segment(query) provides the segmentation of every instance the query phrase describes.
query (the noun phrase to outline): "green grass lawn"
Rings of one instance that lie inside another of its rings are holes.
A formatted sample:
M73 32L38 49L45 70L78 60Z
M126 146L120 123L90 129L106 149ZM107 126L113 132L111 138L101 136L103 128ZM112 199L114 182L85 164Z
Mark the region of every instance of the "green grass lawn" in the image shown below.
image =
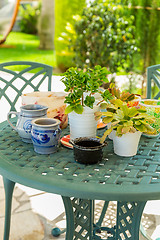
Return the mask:
M0 46L0 63L4 62L15 61L33 61L42 63L50 65L54 67L56 66L55 54L53 50L40 50L39 47L39 38L36 36L28 34L17 32L11 32L3 46Z

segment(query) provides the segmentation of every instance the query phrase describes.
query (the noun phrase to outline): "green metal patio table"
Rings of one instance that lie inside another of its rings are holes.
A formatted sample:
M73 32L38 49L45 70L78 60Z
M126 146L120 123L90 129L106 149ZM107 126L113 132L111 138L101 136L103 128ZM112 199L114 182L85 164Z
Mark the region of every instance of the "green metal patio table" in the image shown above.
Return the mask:
M32 144L22 142L16 131L12 130L6 121L0 124L0 173L3 177L5 190L6 203L4 240L8 240L9 236L12 195L15 183L19 183L27 186L48 192L62 195L65 208L67 225L66 234L66 240L97 240L101 239L99 234L102 230L106 232L105 239L116 240L122 240L126 239L139 240L139 231L141 218L145 204L149 200L160 199L160 138L151 138L141 137L139 148L137 155L133 157L121 157L114 154L112 141L108 139L108 145L104 149L104 158L102 162L94 165L85 165L74 162L73 151L62 146L61 145L58 152L50 155L40 155L34 152ZM117 201L117 214L116 225L110 228L101 226L106 212L109 201ZM104 200L104 206L98 222L94 223L94 204L95 200ZM68 134L69 128L62 131L63 135ZM103 130L98 130L99 135L103 134Z

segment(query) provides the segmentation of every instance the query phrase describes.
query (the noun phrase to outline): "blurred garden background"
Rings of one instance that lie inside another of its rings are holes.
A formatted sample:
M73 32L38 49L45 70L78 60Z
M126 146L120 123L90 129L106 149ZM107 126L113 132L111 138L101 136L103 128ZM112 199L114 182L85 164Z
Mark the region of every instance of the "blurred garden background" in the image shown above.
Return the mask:
M90 1L86 0L65 0L61 1L57 0L21 0L17 18L11 33L9 34L4 43L0 45L0 63L10 61L26 60L40 62L54 66L53 74L61 74L70 67L77 66L81 68L92 67L98 64L107 67L111 73L109 77L111 81L115 81L124 90L139 94L145 97L146 91L146 68L151 65L160 64L160 30L159 26L160 18L160 0L94 0ZM3 37L4 33L11 18L16 0L0 0L0 37ZM156 86L153 86L152 91L157 92Z

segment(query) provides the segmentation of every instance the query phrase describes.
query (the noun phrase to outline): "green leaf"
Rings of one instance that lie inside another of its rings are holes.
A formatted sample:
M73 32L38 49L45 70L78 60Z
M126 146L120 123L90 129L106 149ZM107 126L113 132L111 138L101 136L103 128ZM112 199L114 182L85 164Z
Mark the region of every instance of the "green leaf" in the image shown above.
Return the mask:
M155 129L151 126L148 124L146 124L145 127L150 131L154 131Z
M117 114L115 114L115 118L119 120L125 119L124 118L124 114L122 110L118 109L117 110Z
M65 110L65 114L67 114L73 111L74 109L74 107L73 107L69 105L70 106L67 106Z
M138 109L138 112L141 113L146 113L147 111L143 109Z
M96 121L100 119L102 115L102 112L95 112L94 115L95 115L95 119Z
M120 90L115 88L111 89L111 91L112 95L116 97L118 100L120 97Z
M124 102L119 99L114 99L116 100L110 100L111 102L114 101L112 102L116 105L114 106L121 107L122 107L124 103L122 103Z
M110 93L108 89L104 91L101 95L103 99L107 102L109 100L113 99L113 97L111 93Z
M74 108L74 111L78 114L82 114L83 113L83 109L82 105L78 104L80 105L76 105Z
M130 133L135 133L137 130L133 127L130 128Z
M104 124L109 123L113 120L113 117L105 117L102 119L103 123L106 123Z
M93 108L93 105L95 101L95 98L93 96L89 96L87 95L84 101L84 104L89 107L92 108Z
M127 127L129 126L129 127L133 126L133 122L130 120L126 121L125 120L123 124L126 128Z
M109 104L107 107L108 112L109 111L113 110L117 110L117 107L113 104Z
M126 100L127 102L130 101L131 101L135 99L135 94L130 94L129 92L129 95Z
M121 131L122 131L123 134L125 134L129 132L130 131L130 127L129 126L127 127L123 127Z
M108 135L112 132L113 129L111 128L109 129L107 129L103 135L100 140L100 143L103 143Z
M138 131L142 132L146 132L146 127L145 126L141 124L142 125L136 125L135 127Z
M113 126L117 125L120 121L113 121L112 123L112 127Z
M129 111L129 107L128 109L127 105L123 105L121 108L124 114L124 116L128 116Z
M135 121L135 125L141 125L141 121Z
M113 113L111 112L107 112L109 111L101 113L103 114L103 116L109 117L113 117Z
M144 118L145 120L145 118L149 119L150 118L149 115L143 114L143 113L138 115L132 118L135 119L140 119Z
M122 125L118 125L120 126L117 126L117 131L116 132L118 135L122 135L122 130L123 126Z
M107 103L101 103L100 106L101 109L106 109L108 105Z
M134 107L130 107L132 108L129 108L128 115L129 117L133 117L137 115L138 114L138 110Z

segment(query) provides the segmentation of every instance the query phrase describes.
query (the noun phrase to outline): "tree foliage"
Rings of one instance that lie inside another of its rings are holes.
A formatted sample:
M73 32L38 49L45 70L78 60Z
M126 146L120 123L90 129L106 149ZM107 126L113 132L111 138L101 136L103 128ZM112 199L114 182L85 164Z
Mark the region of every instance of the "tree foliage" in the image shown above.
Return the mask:
M159 26L160 18L160 11L156 9L160 6L160 0L122 0L122 5L125 6L131 6L130 11L127 7L129 13L131 13L135 18L136 34L136 38L138 41L140 50L141 60L141 71L144 72L146 71L146 67L153 65L157 63L157 58L159 46L159 42L160 30ZM136 8L138 6L141 8Z
M40 15L41 5L41 4L36 5L38 6L33 6L30 4L25 4L24 6L20 6L20 15L21 19L19 23L20 28L21 32L27 33L30 34L37 34L38 32L38 28L37 23L38 25L38 19Z
M65 41L62 41L61 34L62 33L66 34L64 33L67 31L66 28L68 22L71 23L73 23L73 16L77 14L81 14L82 10L85 5L86 0L77 1L79 0L71 0L73 1L68 0L58 1L60 0L55 0L55 43L56 57L57 63L59 68L64 71L69 67L73 66L74 64L72 60L73 53L69 51L68 46Z
M113 72L118 71L123 68L125 70L130 68L133 55L137 50L137 46L135 38L134 39L135 28L133 24L134 18L133 16L125 16L124 11L122 6L118 4L116 5L107 1L102 1L95 0L88 7L84 9L80 20L76 21L74 26L77 36L75 41L73 41L73 47L75 55L75 61L78 66L83 67L90 66L88 67L93 67L98 64L108 67L112 73Z

